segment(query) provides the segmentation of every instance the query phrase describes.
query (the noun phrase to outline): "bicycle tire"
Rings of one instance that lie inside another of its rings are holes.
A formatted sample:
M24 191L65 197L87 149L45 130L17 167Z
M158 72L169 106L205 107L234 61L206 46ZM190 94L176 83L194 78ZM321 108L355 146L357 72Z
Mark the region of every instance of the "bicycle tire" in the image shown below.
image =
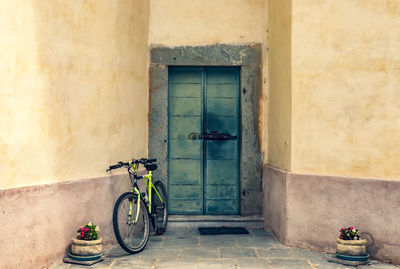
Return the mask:
M164 202L163 204L154 190L152 193L152 202L153 224L156 234L163 234L166 230L167 225L168 221L168 199L166 190L164 184L160 181L155 181L154 185L161 197Z
M149 236L150 224L148 212L145 205L143 201L139 199L137 195L131 192L128 192L121 195L116 202L114 207L113 214L113 226L115 235L118 242L121 247L127 252L132 254L137 253L143 250L148 242ZM132 218L135 219L137 210L137 203L139 200L140 206L140 211L137 223L133 223L128 221L129 209L129 204L131 200L133 202L132 211Z

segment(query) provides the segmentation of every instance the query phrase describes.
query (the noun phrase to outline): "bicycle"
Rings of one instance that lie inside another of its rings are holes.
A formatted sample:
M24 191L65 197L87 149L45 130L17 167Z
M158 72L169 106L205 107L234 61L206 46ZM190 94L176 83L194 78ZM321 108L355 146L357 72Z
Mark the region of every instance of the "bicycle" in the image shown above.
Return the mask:
M157 170L156 159L149 159L143 158L139 160L134 159L130 162L119 162L115 165L111 165L106 171L110 171L122 167L126 167L128 171L129 177L132 184L131 191L122 194L117 200L114 206L113 213L113 227L116 238L120 246L126 251L133 254L142 251L145 247L148 241L150 232L150 219L157 234L163 234L166 230L168 219L168 211L167 194L164 185L161 181L156 181L153 185L152 178L152 171ZM140 179L144 179L146 184L147 194L139 189L137 182ZM142 176L138 176L139 164L143 164L148 173Z

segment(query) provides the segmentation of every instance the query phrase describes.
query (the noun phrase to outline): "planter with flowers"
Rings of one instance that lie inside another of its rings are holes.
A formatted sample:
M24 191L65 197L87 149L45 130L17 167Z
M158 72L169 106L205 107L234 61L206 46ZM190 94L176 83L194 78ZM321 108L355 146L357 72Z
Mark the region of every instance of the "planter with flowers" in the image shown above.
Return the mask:
M94 260L99 259L102 255L102 239L99 235L100 230L98 226L93 224L94 223L90 222L81 227L77 232L78 234L76 238L72 238L71 243L71 251L68 255L71 259L85 261Z
M339 237L337 240L336 252L336 256L340 259L348 260L353 261L364 261L368 259L367 250L366 251L367 240L361 238L361 232L353 227L341 228Z

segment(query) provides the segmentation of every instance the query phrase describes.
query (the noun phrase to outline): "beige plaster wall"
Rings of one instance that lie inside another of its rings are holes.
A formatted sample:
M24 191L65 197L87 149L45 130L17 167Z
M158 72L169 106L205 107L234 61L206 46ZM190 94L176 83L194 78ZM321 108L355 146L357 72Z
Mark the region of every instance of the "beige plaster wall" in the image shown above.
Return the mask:
M116 1L98 0L22 1L0 1L0 189L93 177L104 176L106 167L113 162L147 154L148 58L148 36L149 2L140 0L122 0Z
M293 112L292 117L292 167L294 172L367 177L400 179L400 100L400 0L371 0L367 1L355 0L320 1L310 0L293 0L292 47Z
M269 49L269 45L268 38L269 40L268 17L268 1L266 0L264 2L263 40L262 47L263 58L262 56L262 94L260 100L260 129L261 133L260 137L261 137L260 145L263 159L263 163L268 163L268 106L269 96L268 92L269 78L268 65Z
M265 5L265 0L189 0L150 0L150 22L149 41L153 44L162 44L171 46L176 45L200 45L205 44L228 43L256 42L261 43L263 40L264 27L263 23L265 15L264 11Z
M291 137L291 81L291 0L270 0L268 8L269 49L268 53L269 86L268 107L268 163L273 166L286 170L290 170L291 166L291 148L292 144Z

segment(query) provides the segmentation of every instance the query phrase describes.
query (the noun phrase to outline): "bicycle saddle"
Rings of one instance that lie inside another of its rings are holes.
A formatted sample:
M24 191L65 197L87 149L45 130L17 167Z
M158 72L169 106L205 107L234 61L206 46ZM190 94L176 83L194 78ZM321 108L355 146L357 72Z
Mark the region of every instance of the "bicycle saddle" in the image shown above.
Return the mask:
M153 171L157 169L157 165L155 164L146 164L145 167L148 171Z

